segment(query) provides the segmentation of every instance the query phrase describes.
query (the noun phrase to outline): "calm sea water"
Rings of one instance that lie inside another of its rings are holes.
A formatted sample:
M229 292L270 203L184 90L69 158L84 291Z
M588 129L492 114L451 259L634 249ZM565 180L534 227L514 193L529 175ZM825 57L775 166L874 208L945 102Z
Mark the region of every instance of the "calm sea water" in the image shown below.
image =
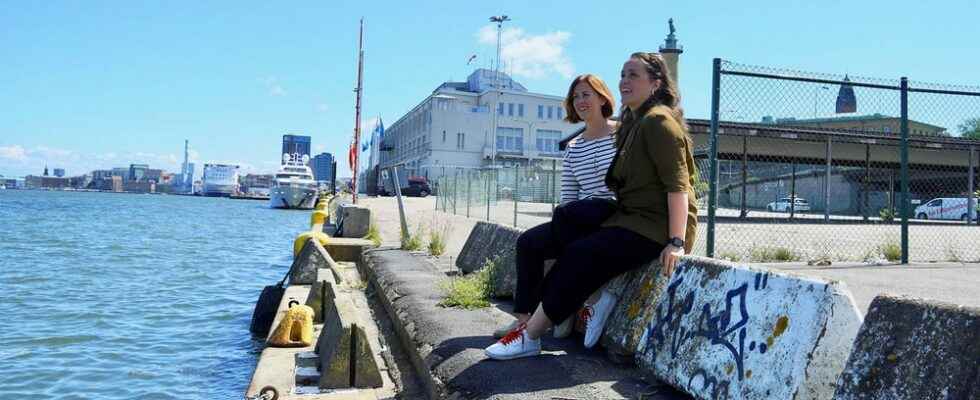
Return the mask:
M267 209L266 202L178 196L0 190L0 398L45 399L241 399L254 368L261 343L251 339L248 329L253 306L263 286L279 280L288 269L291 258L291 243L296 234L308 228L309 212Z

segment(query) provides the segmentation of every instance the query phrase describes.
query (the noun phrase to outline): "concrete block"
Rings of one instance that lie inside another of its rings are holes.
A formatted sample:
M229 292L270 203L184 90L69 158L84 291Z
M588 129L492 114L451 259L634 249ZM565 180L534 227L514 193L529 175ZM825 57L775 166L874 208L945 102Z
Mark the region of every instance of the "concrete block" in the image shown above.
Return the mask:
M353 262L357 263L361 260L363 251L374 247L374 243L369 240L356 238L332 238L325 246L327 253L331 256L333 260L340 262Z
M319 358L320 371L319 388L331 389L355 387L360 388L374 388L383 386L383 381L369 340L363 327L358 326L355 306L347 293L335 291L334 286L324 281L325 298L332 298L333 302L327 302L323 328L316 347Z
M362 238L367 235L370 225L370 209L363 205L345 204L340 206L340 214L343 222L342 237L349 238Z
M350 365L351 330L353 324L355 312L354 306L347 296L338 297L333 285L324 284L325 296L333 299L328 305L324 318L323 328L315 348L320 358L321 374L318 387L325 388L347 388L351 386Z
M483 268L486 260L493 254L490 249L493 236L496 230L499 225L492 223L480 221L475 224L462 248L456 261L456 266L464 273L469 273Z
M316 385L320 378L320 374L315 367L296 367L295 371L296 385L299 386Z
M493 277L494 279L494 297L499 298L508 298L512 297L516 286L517 275L516 270L516 247L517 239L523 231L514 228L501 225L497 225L490 244L488 258L494 261L495 269Z
M354 379L353 386L357 388L375 388L383 386L382 377L378 366L375 361L374 354L363 326L355 324L352 327L352 353L354 364Z
M635 352L645 331L646 325L636 321L651 321L656 308L654 306L666 286L667 280L662 274L659 260L621 275L609 282L603 289L616 296L617 302L607 321L603 335L600 340L610 356L618 360L629 360Z
M319 356L315 352L311 351L303 351L295 354L295 364L297 368L304 367L309 368L311 367L315 369L317 368L317 364L319 360Z
M872 301L868 313L855 341L853 350L838 383L834 400L893 399L939 400L954 399L980 399L980 308L961 306L927 300L880 295Z
M836 381L843 368L862 320L850 294L840 283L739 266L726 262L697 257L684 257L654 307L651 319L644 322L645 328L636 356L641 369L699 399L827 399L833 396Z
M316 280L311 286L305 305L311 308L314 312L314 323L323 323L327 308L333 300L333 290L328 290L328 286L332 287L336 283L331 279L327 280ZM332 277L332 274L326 276Z
M325 248L316 240L312 239L308 239L297 256L294 259L290 269L289 283L292 285L310 285L316 280L318 268L328 268L333 262L332 258Z

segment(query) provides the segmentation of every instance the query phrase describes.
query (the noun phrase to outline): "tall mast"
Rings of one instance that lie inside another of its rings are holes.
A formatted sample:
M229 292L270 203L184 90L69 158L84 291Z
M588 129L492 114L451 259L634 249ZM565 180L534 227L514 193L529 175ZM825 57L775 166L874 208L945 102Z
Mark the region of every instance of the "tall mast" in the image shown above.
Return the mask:
M363 47L363 18L360 19L360 27L358 47L359 53L357 83L356 91L354 138L354 159L352 183L353 197L353 203L357 204L358 190L358 178L360 145L361 105L363 69L363 58L364 54Z

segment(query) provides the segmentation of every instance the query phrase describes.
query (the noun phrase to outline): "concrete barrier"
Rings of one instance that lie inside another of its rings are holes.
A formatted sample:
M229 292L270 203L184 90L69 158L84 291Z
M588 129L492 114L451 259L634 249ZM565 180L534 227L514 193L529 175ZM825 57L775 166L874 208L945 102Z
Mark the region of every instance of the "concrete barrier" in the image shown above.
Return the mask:
M617 297L617 302L607 321L600 342L614 361L632 363L634 354L639 346L647 325L638 321L652 321L656 303L666 286L667 279L663 276L659 260L621 275L608 283L604 289Z
M833 396L837 379L843 368L862 320L850 294L841 283L790 275L766 270L749 268L707 258L685 257L679 264L667 287L653 306L652 318L646 322L636 357L643 370L699 399L827 399Z
M838 383L834 400L883 399L935 400L958 399L980 399L980 308L969 307L926 300L880 295L872 301L869 311L854 343L854 348Z
M329 268L336 271L336 263L327 250L319 241L312 239L308 239L299 253L294 259L290 269L289 283L292 285L312 285L317 279L318 269L325 268ZM340 281L339 276L335 276L337 282Z
M470 273L483 268L487 259L492 259L493 252L491 251L491 247L493 236L499 226L498 224L480 221L475 224L462 248L456 261L456 266L464 273Z
M370 209L363 205L347 204L342 204L339 209L340 217L342 221L342 237L349 238L362 238L367 235L370 225Z

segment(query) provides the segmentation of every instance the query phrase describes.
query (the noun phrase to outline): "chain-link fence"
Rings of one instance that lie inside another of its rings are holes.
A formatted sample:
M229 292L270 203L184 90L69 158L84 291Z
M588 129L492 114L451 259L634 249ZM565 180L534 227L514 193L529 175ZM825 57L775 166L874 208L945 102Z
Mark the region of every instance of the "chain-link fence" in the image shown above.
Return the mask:
M819 263L840 261L980 261L980 231L977 220L978 148L980 140L980 88L956 87L888 79L812 73L738 64L716 59L713 80L712 119L688 119L700 176L696 183L700 214L695 254L748 262L803 261ZM453 169L437 180L437 210L525 228L547 221L560 196L560 159L535 166L514 166L477 169Z
M909 82L904 79L888 80L793 71L743 65L716 60L711 120L690 120L692 133L706 157L708 169L715 159L706 212L705 253L710 256L747 261L907 261L980 261L975 196L977 176L975 148L980 142L966 138L979 133L980 89L954 88Z
M552 210L557 204L560 194L560 177L559 160L546 161L537 166L518 165L507 167L494 167L475 169L451 169L436 181L438 198L436 204L437 210L459 215L525 228L531 227L550 220Z

